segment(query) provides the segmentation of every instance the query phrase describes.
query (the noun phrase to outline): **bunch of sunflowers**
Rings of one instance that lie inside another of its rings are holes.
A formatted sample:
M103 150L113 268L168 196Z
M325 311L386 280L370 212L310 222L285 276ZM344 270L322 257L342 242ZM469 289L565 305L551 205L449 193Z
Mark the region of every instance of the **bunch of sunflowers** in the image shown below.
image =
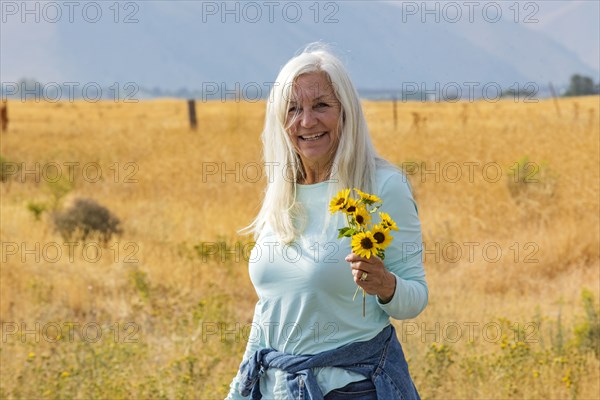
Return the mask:
M374 195L362 192L358 189L354 188L354 192L359 196L359 199L355 199L350 196L351 189L344 189L334 196L330 202L329 210L333 214L340 212L344 213L347 221L347 226L339 229L338 238L347 237L351 237L351 245L352 251L357 255L369 259L374 255L384 260L385 256L385 250L389 245L393 239L390 232L398 229L396 224L387 213L379 212L380 224L372 224L372 214L376 212L381 206L383 202L380 198ZM365 303L366 293L363 288L363 300L362 304L363 318L365 315ZM361 286L358 286L354 294L353 300L354 300Z
M331 200L329 209L332 214L339 212L345 213L348 226L339 229L339 233L338 238L347 237L351 237L351 243L352 251L359 256L369 259L374 254L383 260L385 257L385 250L389 245L393 239L390 233L391 230L398 230L397 226L387 213L379 212L379 216L381 220L380 224L372 225L372 214L376 212L382 205L382 200L378 197L374 195L366 193L354 188L354 192L360 196L359 200L350 197L351 189L345 189L341 191Z

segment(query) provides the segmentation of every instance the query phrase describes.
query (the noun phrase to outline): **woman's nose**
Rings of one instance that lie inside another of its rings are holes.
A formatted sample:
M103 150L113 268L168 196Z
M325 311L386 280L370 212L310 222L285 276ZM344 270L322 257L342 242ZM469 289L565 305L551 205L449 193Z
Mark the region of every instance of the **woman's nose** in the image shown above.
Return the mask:
M307 109L309 110L303 110L301 117L300 123L303 128L310 128L314 126L316 124L317 120L315 115L312 109Z

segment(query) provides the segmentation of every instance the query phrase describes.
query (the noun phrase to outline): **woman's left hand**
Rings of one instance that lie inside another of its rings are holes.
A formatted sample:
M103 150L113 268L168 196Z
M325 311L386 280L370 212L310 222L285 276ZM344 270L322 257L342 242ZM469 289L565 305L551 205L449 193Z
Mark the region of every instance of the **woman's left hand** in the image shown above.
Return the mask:
M357 285L364 289L369 295L377 295L382 303L386 303L390 301L394 294L396 286L395 276L388 271L385 267L382 260L376 256L372 256L368 259L351 253L344 259L351 264L352 274Z

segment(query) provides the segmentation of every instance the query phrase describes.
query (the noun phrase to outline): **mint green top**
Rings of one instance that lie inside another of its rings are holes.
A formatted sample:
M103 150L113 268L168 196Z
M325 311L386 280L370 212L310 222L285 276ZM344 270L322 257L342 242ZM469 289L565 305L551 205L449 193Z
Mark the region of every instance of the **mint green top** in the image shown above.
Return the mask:
M377 170L374 194L383 199L383 206L378 210L388 213L397 224L399 231L392 231L393 240L386 250L385 267L396 276L396 290L390 302L381 305L376 296L366 295L366 317L362 316L362 292L352 301L356 288L349 263L343 260L351 251L349 238L337 239L338 229L345 226L345 218L339 213L332 216L328 210L334 184L330 181L309 185L296 185L296 200L304 207L306 218L302 235L290 244L282 245L268 226L264 229L250 255L249 265L250 277L259 298L256 306L244 360L260 348L267 347L291 354L314 354L333 349L351 342L370 340L390 323L389 317L401 320L415 317L427 306L428 292L422 261L422 244L421 227L416 206L406 177L398 170L389 168ZM323 394L352 382L366 379L362 375L339 368L328 367L313 369ZM264 399L287 399L285 371L270 369L261 377L260 386ZM231 384L228 399L245 399L237 391L238 379L236 375ZM376 212L373 216L374 223L380 221Z

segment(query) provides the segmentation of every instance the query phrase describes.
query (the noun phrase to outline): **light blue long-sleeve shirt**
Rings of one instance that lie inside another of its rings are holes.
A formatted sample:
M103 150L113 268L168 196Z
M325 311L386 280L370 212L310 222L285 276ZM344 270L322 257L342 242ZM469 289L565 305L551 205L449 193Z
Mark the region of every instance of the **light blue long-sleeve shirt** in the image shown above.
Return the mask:
M255 310L247 347L243 359L247 358L260 348L271 348L290 354L314 354L334 349L352 342L370 340L390 323L389 318L402 319L415 318L425 307L429 298L422 261L422 243L421 228L416 206L406 177L398 170L380 168L376 174L376 189L372 192L384 201L379 211L388 213L400 229L392 232L393 241L386 250L385 267L396 277L396 289L392 299L386 305L379 302L376 296L366 295L366 316L362 317L362 299L360 294L352 301L356 288L349 264L344 259L351 251L349 238L337 239L338 229L345 226L345 218L339 214L330 216L328 207L331 196L331 181L308 185L297 185L296 199L305 209L306 218L302 235L291 244L282 245L268 227L264 229L250 255L249 265L250 277L259 297ZM352 382L366 379L361 375L338 367L314 368L314 374L323 394ZM264 399L287 399L285 371L272 368L261 378L260 385ZM239 380L237 375L232 382L228 399L244 399L237 391ZM379 219L377 212L373 217L377 223Z

